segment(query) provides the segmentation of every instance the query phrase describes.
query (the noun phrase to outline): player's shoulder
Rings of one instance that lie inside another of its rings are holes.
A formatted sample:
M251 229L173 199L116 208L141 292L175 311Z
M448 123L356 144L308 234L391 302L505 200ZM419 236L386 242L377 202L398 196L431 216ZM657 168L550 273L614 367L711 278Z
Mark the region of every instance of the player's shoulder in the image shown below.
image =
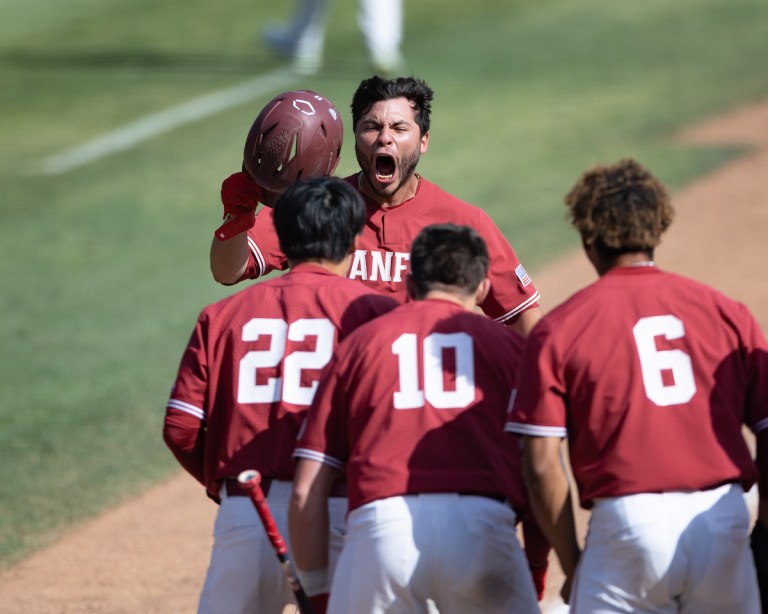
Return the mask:
M500 351L502 348L515 349L520 349L524 344L525 338L509 326L494 320L481 313L473 312L466 312L467 326L477 331L476 334L493 341L493 343Z
M482 209L455 195L449 192L438 185L420 175L417 197L426 204L443 207L452 207L459 211L466 212L471 212L482 211ZM450 212L447 209L446 213Z
M360 281L341 278L346 283L339 283L328 289L339 293L333 293L334 299L339 296L343 296L345 301L352 307L356 306L360 307L373 308L381 312L385 312L390 311L400 305L398 301L391 297L379 291L366 287Z
M257 284L255 284L238 290L232 294L210 303L206 305L199 311L198 322L221 322L231 316L240 312L243 304L248 304L253 300L250 298L256 290Z
M375 317L355 329L350 336L357 340L364 340L363 345L375 345L371 340L375 338L379 339L392 334L402 326L403 322L408 320L407 307L411 303L401 304L387 296L380 293L375 292L365 294L363 300L369 302L374 305L383 307L382 311ZM364 306L365 302L359 302L358 306Z
M376 359L376 355L381 354L381 347L387 347L385 336L389 335L390 323L394 321L393 316L402 305L398 305L387 311L376 312L366 311L363 305L358 304L356 308L347 309L342 319L342 326L340 330L339 344L334 352L338 364L345 369L354 364L360 364ZM360 307L366 315L360 318Z
M334 275L331 279L330 275L325 285L328 292L334 292L341 293L345 296L356 297L360 297L375 302L392 302L397 305L397 301L379 291L372 288L366 285L359 280L347 278L339 275Z
M556 327L562 322L571 319L577 314L582 311L588 312L595 309L595 302L600 300L601 289L597 283L601 280L597 280L575 291L561 302L553 307L544 314L539 323Z
M740 300L729 295L706 282L672 272L662 272L665 285L671 291L679 292L686 298L698 304L711 303L717 310L721 311L741 314L749 311L745 304Z
M398 307L400 303L393 298L366 286L358 280L352 280L336 275L333 279L328 278L327 283L317 290L318 300L322 302L329 313L335 313L342 331L348 331L372 319L380 316Z

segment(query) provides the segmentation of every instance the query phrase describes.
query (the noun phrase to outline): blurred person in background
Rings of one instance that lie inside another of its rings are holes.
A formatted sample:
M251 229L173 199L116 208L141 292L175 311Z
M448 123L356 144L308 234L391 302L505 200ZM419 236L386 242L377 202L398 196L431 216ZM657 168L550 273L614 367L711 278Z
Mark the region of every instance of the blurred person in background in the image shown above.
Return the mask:
M323 51L329 11L329 0L297 0L293 18L289 23L280 25L271 25L264 29L264 39L273 50L291 60L295 69L302 74L315 74L323 63ZM358 23L363 34L373 67L378 73L391 74L403 68L404 63L400 50L402 41L403 21L402 0L360 0L358 19Z

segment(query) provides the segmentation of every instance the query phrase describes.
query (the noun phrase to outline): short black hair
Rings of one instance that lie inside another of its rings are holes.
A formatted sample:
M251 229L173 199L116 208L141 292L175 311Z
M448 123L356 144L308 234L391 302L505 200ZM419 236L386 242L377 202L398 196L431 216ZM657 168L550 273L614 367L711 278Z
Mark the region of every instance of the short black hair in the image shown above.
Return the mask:
M474 292L487 275L489 267L489 256L486 243L476 230L471 227L445 223L429 225L422 229L412 244L410 273L417 299L424 296L428 291L448 287L458 288L468 295Z
M353 248L355 237L361 233L366 219L365 206L361 196L349 183L334 177L322 177L299 181L288 187L275 203L273 220L281 249L288 259L295 263L308 260L326 260L340 263Z
M415 120L420 129L421 137L429 131L430 125L431 102L434 96L433 91L424 81L413 77L403 77L387 79L377 76L362 80L353 97L351 105L353 130L355 130L360 119L376 102L398 98L405 98L410 101L415 111Z

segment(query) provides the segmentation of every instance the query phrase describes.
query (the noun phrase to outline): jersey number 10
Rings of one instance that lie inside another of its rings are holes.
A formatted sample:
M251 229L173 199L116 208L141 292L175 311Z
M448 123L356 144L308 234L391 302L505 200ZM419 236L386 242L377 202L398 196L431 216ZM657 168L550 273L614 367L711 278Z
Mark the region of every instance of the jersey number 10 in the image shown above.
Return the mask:
M394 409L415 409L423 407L426 402L438 409L464 408L475 400L475 383L473 345L472 337L465 333L457 333L447 334L433 333L424 338L421 350L424 389L419 389L419 352L417 335L410 333L406 333L399 336L391 346L392 353L398 358L398 369L400 389L393 394ZM445 386L443 356L445 350L453 351L455 356L455 389L446 391Z

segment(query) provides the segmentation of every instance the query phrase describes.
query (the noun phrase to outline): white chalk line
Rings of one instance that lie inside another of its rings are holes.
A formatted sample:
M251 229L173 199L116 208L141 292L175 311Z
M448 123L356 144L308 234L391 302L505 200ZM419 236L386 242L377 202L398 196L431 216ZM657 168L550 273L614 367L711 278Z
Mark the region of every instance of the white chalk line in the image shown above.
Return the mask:
M223 89L139 119L113 131L106 133L75 147L44 159L36 172L47 175L55 175L65 173L121 151L126 150L136 145L173 129L247 102L273 91L277 92L293 83L297 75L288 68L281 68L264 74L231 87Z

